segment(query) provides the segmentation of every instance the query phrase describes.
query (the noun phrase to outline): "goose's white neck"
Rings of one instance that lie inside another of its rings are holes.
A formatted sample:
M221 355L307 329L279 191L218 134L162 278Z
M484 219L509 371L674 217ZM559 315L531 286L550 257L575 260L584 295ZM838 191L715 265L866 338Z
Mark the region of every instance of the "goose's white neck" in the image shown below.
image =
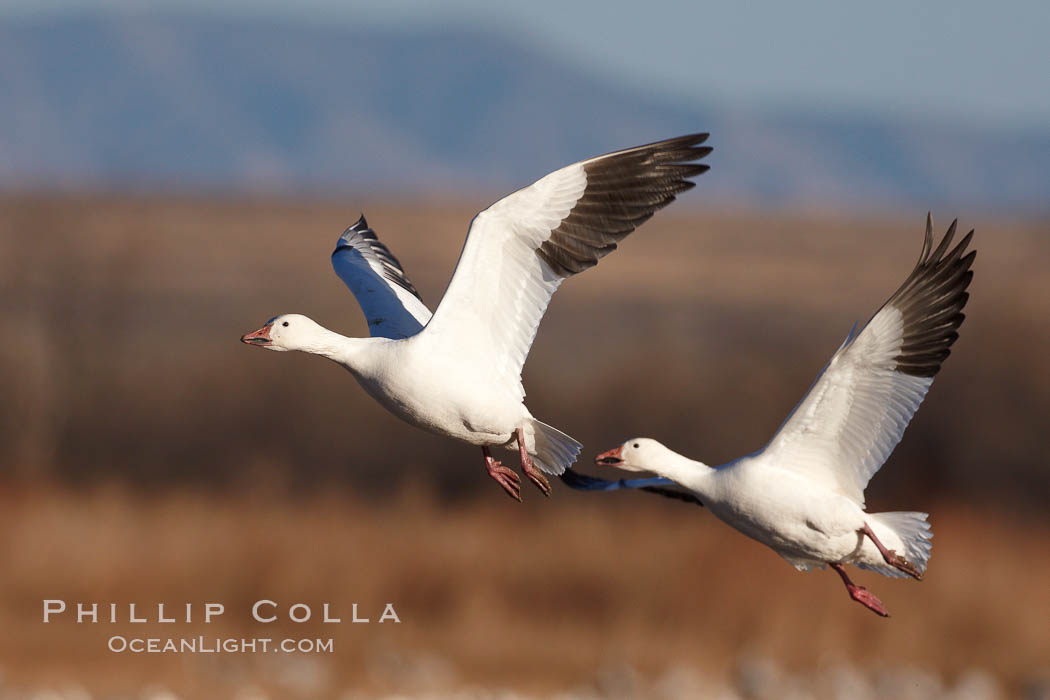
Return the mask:
M270 334L271 342L271 349L300 351L325 357L344 366L355 373L366 368L372 355L369 351L373 348L375 343L386 339L348 337L332 331L304 316L298 315L285 315L275 319L272 323Z
M657 443L647 450L645 463L640 466L659 475L670 479L696 492L702 498L709 494L713 481L712 476L718 471L704 463L690 459L672 450L661 444Z
M371 338L356 338L344 336L319 326L316 330L300 349L305 352L322 356L338 363L354 371L362 368L367 354L368 347L375 341Z

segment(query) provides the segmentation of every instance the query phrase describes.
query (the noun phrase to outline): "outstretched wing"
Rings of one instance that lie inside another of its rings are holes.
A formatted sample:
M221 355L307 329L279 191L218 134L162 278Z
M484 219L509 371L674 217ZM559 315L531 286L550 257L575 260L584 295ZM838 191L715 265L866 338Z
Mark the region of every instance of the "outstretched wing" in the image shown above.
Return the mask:
M497 376L511 384L524 396L520 381L521 370L551 296L564 279L597 264L598 260L616 248L618 242L694 183L687 179L705 172L709 166L694 163L712 150L701 146L708 134L693 134L609 154L564 167L491 205L475 217L451 282L426 332L431 342L446 343L449 352L475 352L487 362L496 362Z
M366 317L371 336L399 339L415 335L427 324L432 315L407 277L400 263L377 237L363 216L340 236L332 256L333 269L354 295Z
M856 337L851 333L804 397L760 455L778 464L824 482L863 505L865 487L894 449L958 336L957 330L962 322L976 251L965 252L973 235L972 229L949 253L957 222L953 222L938 247L932 251L932 221L928 215L924 245L916 268Z
M694 504L703 507L702 501L696 495L673 488L678 485L673 481L664 477L655 477L640 479L620 479L616 481L606 480L582 474L570 468L560 475L561 480L568 486L576 490L597 491L609 491L625 489L638 489L672 499Z

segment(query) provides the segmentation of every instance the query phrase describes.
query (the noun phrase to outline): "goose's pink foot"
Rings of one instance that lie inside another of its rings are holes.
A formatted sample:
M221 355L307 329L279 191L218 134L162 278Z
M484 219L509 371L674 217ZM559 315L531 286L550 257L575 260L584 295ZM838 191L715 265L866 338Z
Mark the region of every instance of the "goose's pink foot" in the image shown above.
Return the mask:
M489 476L498 482L510 497L521 503L520 490L520 477L511 469L503 465L492 457L488 447L482 447L486 466Z
M896 552L885 547L876 536L868 524L865 524L861 531L863 534L868 536L876 546L887 563L917 580L921 580L922 576L918 569L910 562L902 556L896 554Z
M520 426L517 430L517 439L519 450L522 469L526 475L532 482L545 496L549 497L553 491L548 481L544 476L535 466L525 447L523 430Z
M889 614L879 599L872 593L863 587L852 583L841 564L833 563L828 564L839 574L843 581L851 598L860 603L877 614L888 618Z

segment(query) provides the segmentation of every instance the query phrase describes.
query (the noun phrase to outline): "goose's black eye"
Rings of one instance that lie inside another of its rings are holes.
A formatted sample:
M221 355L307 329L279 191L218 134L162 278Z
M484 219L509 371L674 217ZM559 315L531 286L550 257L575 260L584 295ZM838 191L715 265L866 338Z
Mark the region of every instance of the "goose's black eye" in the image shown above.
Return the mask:
M639 448L639 444L637 443L636 442L633 446L633 448Z
M287 327L289 326L289 322L287 321L286 321L282 323L282 326Z

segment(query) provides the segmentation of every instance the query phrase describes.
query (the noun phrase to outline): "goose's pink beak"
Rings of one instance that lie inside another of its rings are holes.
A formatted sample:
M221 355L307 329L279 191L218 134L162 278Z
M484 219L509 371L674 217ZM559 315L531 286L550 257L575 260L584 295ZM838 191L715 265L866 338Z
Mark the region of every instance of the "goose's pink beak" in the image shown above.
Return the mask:
M623 445L597 455L595 458L595 464L600 465L616 466L623 463L622 454Z
M249 345L264 346L271 344L270 331L272 324L268 324L263 327L255 331L242 336L241 341Z

